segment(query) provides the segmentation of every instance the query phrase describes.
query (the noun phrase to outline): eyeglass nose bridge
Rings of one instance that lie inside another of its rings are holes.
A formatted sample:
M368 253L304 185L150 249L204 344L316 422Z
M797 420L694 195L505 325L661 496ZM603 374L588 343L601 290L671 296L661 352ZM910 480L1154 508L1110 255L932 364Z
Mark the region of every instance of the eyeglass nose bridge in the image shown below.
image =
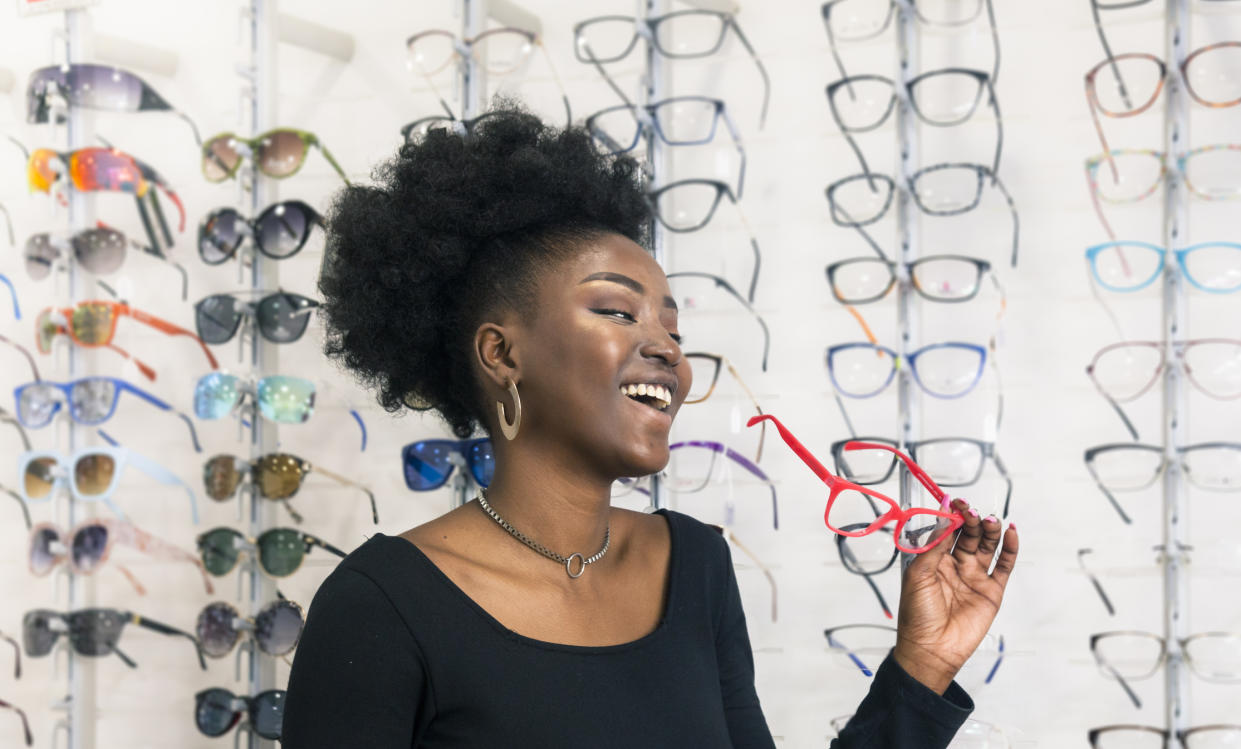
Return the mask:
M253 620L239 616L234 616L229 626L238 631L244 631L253 632L256 630L256 626Z
M48 546L48 551L57 556L66 556L69 550L67 546L59 539L49 541Z

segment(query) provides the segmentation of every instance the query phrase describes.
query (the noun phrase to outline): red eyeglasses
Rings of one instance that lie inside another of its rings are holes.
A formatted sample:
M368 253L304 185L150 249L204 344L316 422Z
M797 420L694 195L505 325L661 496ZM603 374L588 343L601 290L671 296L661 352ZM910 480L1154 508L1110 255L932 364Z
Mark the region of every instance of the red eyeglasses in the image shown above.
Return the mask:
M897 501L868 487L862 486L831 474L807 448L772 415L760 415L748 419L747 427L769 419L775 426L783 440L794 452L830 489L824 516L826 526L836 534L851 537L870 535L891 522L896 522L893 535L896 547L903 552L917 554L926 552L953 535L964 523L963 515L945 510L917 507L903 510ZM912 459L890 445L861 441L849 441L844 446L845 451L868 450L882 450L895 454L936 502L943 506L949 496ZM873 521L857 530L862 523L873 517ZM851 526L856 530L841 530Z

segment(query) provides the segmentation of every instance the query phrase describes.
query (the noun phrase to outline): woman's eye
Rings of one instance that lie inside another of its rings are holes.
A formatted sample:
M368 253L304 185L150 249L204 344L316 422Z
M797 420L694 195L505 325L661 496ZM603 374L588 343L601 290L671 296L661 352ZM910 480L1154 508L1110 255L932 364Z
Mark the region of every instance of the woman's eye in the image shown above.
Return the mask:
M669 335L678 345L678 346L682 345L683 341L683 336L679 334L675 333L669 333Z
M630 322L635 322L636 318L632 315L622 310L601 308L592 310L594 312L606 316L615 316Z

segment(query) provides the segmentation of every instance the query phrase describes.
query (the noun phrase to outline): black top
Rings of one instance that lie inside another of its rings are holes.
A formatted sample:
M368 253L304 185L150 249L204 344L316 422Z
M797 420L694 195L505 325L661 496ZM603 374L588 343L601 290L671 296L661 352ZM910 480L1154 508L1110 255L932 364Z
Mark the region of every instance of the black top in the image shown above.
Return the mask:
M348 556L325 581L314 597L290 676L281 743L286 749L397 748L600 747L656 749L695 747L774 748L755 690L753 659L727 543L718 533L687 515L660 510L669 523L671 540L668 594L664 615L652 633L629 643L597 648L536 641L508 630L457 587L416 546L401 538L377 534ZM838 747L944 747L973 706L955 683L948 694L956 706L909 678L889 657ZM886 743L896 726L909 742Z

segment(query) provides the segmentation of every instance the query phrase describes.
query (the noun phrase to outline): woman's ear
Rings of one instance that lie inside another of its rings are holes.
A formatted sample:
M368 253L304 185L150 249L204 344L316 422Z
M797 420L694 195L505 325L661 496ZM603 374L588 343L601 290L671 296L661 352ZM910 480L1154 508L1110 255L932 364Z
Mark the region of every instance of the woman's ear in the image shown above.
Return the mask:
M504 390L510 381L516 383L519 379L519 365L515 350L515 331L513 327L486 321L477 330L474 337L474 353L485 378L500 390Z

